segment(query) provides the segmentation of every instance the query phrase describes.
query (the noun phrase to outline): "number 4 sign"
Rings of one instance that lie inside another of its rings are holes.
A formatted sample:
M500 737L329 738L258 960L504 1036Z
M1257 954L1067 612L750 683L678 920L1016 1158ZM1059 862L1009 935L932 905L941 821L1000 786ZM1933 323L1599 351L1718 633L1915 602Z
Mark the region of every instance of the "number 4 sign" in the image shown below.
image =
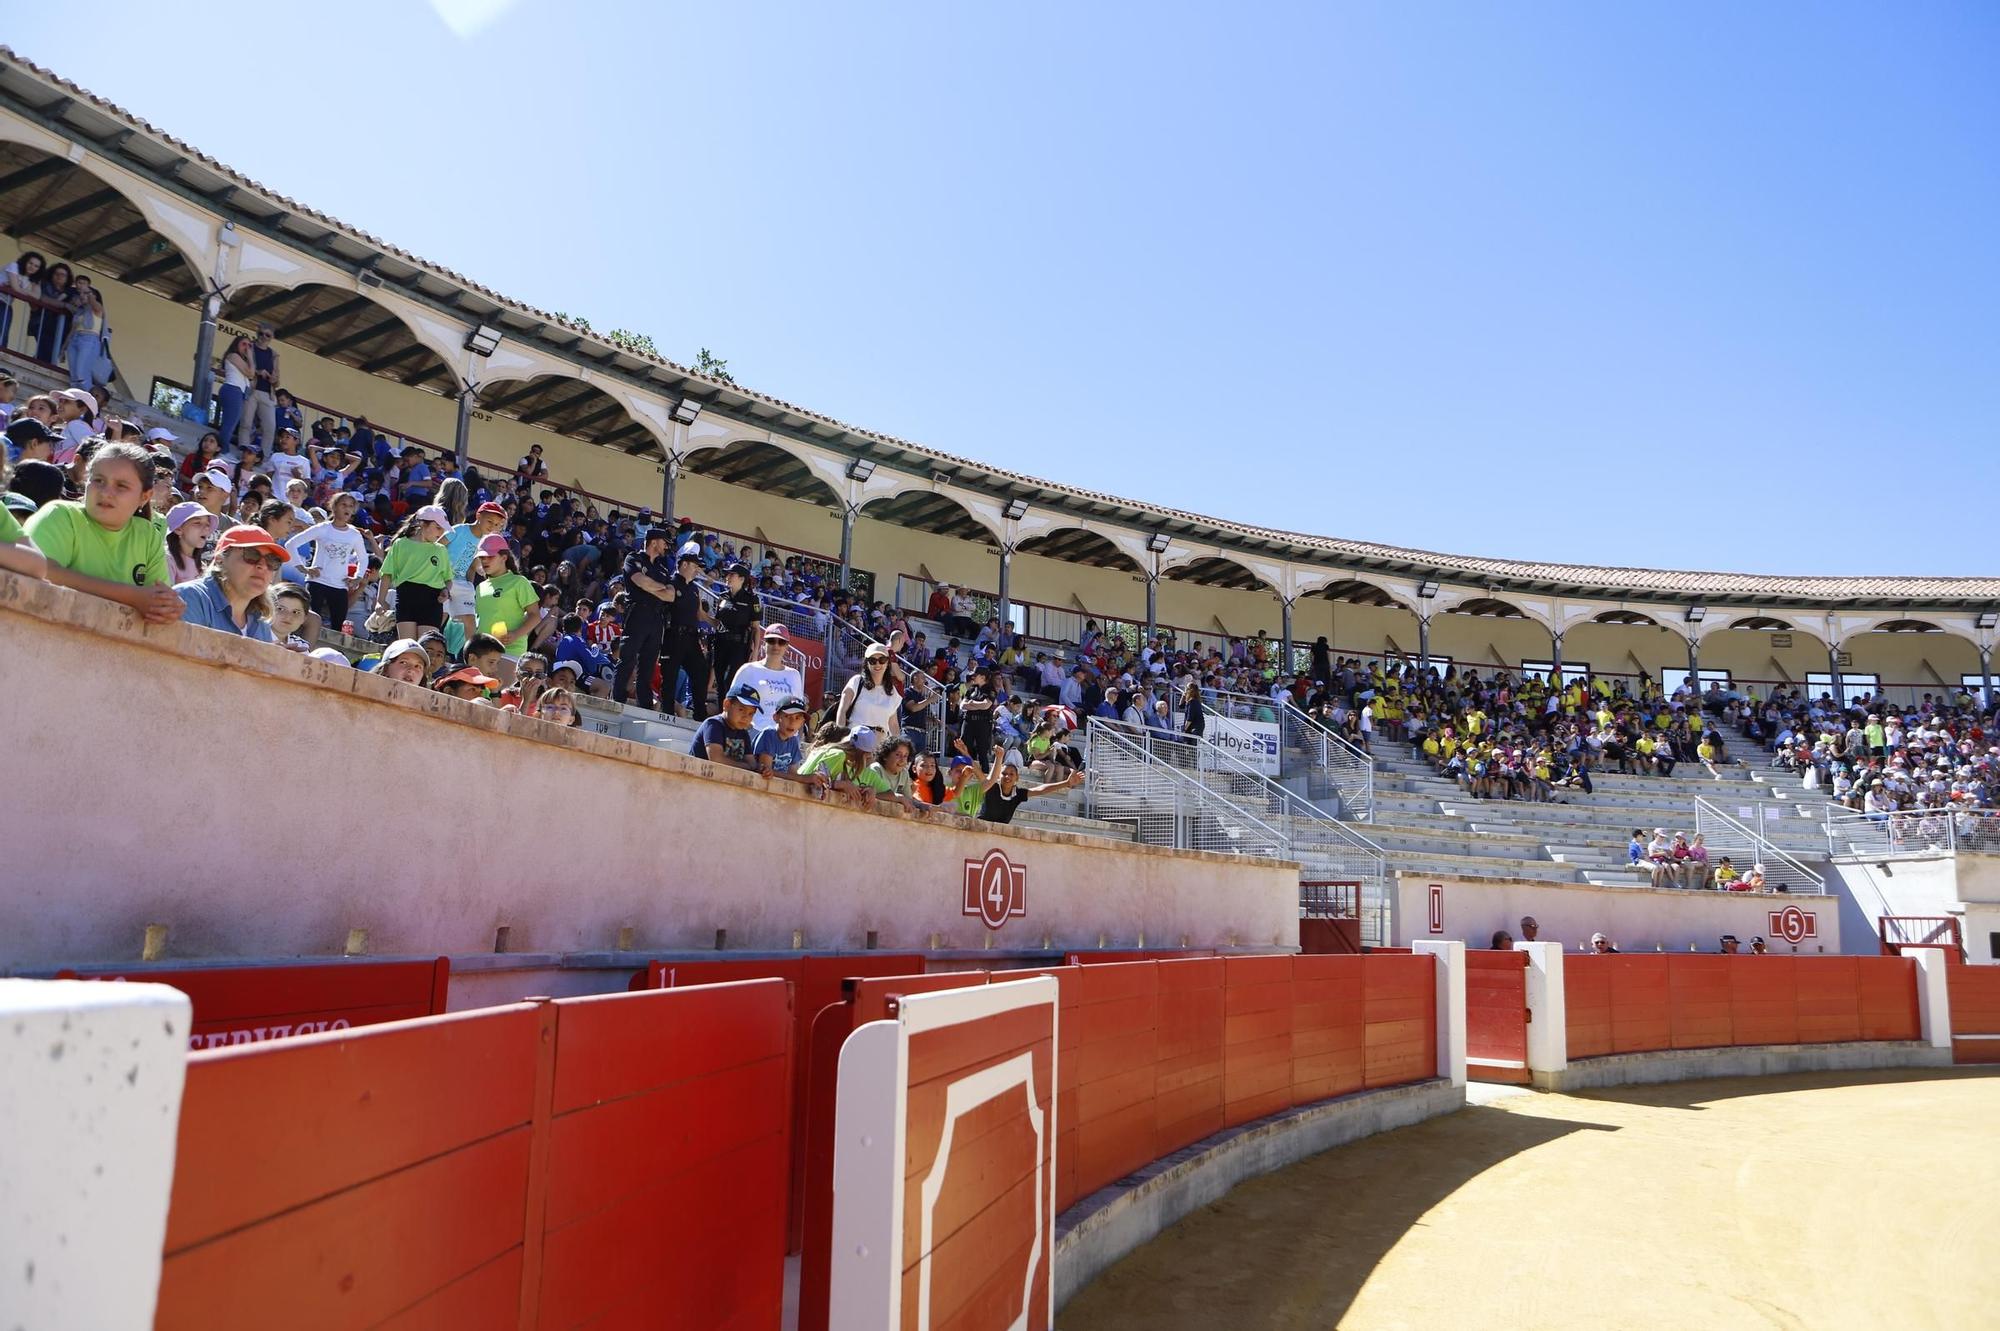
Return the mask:
M979 917L989 930L999 930L1009 918L1025 916L1025 866L1011 862L1002 850L995 848L980 859L965 859L962 914Z

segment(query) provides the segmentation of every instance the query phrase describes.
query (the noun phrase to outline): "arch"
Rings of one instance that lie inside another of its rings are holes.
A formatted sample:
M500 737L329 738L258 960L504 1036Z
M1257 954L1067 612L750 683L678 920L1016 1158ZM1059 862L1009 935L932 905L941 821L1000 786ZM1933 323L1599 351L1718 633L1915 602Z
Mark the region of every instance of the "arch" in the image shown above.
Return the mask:
M890 492L867 500L860 505L860 514L875 520L959 539L984 543L995 543L1002 538L967 505L947 491L925 483L913 481Z
M1652 617L1638 612L1626 610L1613 610L1599 613L1591 619L1590 623L1609 625L1629 625L1663 627Z
M759 492L833 508L840 507L840 496L793 452L773 442L750 439L737 439L688 451L683 470L729 484L746 486Z
M1103 535L1076 525L1056 528L1020 541L1017 548L1021 553L1034 554L1067 562L1138 573L1145 571L1138 562Z
M1924 620L1906 618L1885 621L1875 625L1869 632L1900 634L1942 634L1947 631L1937 624Z
M1449 608L1445 613L1480 617L1527 620L1535 617L1510 602L1492 597L1473 597Z
M254 335L257 324L270 323L278 344L413 388L448 395L455 394L459 385L456 371L416 334L399 313L365 294L310 281L295 287L252 285L233 290L222 308L223 329L218 337L217 356L223 355L236 334Z
M1272 584L1241 563L1223 556L1196 556L1165 572L1164 577L1177 581L1190 582L1199 585L1240 590L1257 590L1276 591Z
M539 374L524 379L506 380L481 386L478 410L590 444L618 448L635 455L658 447L654 434L615 397L581 377L565 374Z
M1386 608L1411 609L1403 600L1377 584L1360 579L1336 578L1313 590L1301 593L1301 599L1309 598Z
M11 129L0 137L0 228L16 239L20 249L40 251L50 263L62 262L108 275L115 280L183 305L197 302L205 289L201 267L179 244L153 226L141 204L121 184L67 158L11 136Z
M1767 631L1793 631L1793 626L1787 621L1769 616L1753 615L1732 621L1727 628Z

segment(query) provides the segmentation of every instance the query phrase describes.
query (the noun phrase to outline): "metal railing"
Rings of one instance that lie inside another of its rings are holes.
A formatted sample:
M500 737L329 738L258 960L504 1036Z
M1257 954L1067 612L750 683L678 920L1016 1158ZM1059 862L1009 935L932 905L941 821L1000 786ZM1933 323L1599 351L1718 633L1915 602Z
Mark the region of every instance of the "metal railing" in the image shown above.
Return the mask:
M1707 799L1697 796L1695 800L1695 831L1702 836L1711 856L1728 855L1736 859L1741 867L1762 865L1767 888L1798 894L1825 895L1824 877L1812 871L1796 857L1778 846L1749 825L1728 814Z
M1888 812L1854 811L1838 804L1825 805L1825 827L1829 856L1886 859L1949 853L1960 850L2000 854L2000 810L1987 808L1952 810L1946 809L1922 809Z
M808 700L820 706L839 695L851 676L860 669L868 646L880 640L876 636L822 608L767 594L762 599L767 618L823 644L822 697ZM945 691L935 677L900 653L891 657L903 673L906 688L932 700L923 725L913 729L906 726L904 734L920 742L926 751L943 755L946 742Z
M1308 800L1338 799L1345 821L1371 823L1375 815L1375 770L1371 756L1296 707L1288 700L1249 694L1203 690L1202 699L1207 716L1276 726L1278 731L1280 780L1304 779ZM1181 725L1182 719L1177 711L1174 724Z

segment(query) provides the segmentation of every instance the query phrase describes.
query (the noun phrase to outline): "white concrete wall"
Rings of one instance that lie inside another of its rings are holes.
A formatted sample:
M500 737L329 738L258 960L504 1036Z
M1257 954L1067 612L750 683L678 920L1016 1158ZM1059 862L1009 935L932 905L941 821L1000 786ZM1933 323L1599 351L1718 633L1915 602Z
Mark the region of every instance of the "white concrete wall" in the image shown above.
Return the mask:
M1794 947L1774 935L1768 916L1791 905L1815 918L1818 935L1796 946L1801 954L1842 952L1838 901L1832 897L1750 894L1460 878L1448 876L1398 874L1394 893L1393 942L1404 947L1423 940L1461 940L1471 947L1487 947L1495 930L1505 929L1519 941L1521 916L1533 915L1541 926L1540 942L1558 942L1571 951L1586 947L1592 932L1605 932L1622 951L1716 951L1720 935L1733 932L1747 945L1752 936L1765 935L1774 951L1790 954ZM1429 899L1432 884L1442 887L1443 928L1430 932ZM1872 940L1863 939L1861 951L1873 953Z
M162 984L0 980L0 1326L21 1331L143 1331L153 1325L191 1017L187 998Z
M1279 862L1141 847L1069 834L1001 828L941 814L920 821L870 814L808 798L800 789L610 737L560 728L183 624L141 631L111 603L0 574L0 729L27 774L12 790L9 876L0 897L0 970L136 957L146 924L169 926L168 957L338 955L351 928L363 928L377 956L491 952L497 927L509 927L509 952L606 950L629 925L638 950L711 949L722 928L732 949L865 949L871 930L882 950L1127 946L1297 947L1297 869ZM963 911L966 866L997 848L1024 871L1025 912L992 929ZM334 809L344 835L316 838Z

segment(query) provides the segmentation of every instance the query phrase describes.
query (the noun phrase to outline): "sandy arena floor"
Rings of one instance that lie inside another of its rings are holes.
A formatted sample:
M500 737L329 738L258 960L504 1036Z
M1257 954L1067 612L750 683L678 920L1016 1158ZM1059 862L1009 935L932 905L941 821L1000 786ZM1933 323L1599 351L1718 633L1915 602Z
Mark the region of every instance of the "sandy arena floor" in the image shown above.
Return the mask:
M1853 1328L2000 1328L2000 1075L1912 1071L1707 1081L1564 1096L1473 1088L1478 1102L1456 1114L1337 1149L1237 1189L1113 1267L1057 1316L1059 1331L1388 1331L1392 1328Z

